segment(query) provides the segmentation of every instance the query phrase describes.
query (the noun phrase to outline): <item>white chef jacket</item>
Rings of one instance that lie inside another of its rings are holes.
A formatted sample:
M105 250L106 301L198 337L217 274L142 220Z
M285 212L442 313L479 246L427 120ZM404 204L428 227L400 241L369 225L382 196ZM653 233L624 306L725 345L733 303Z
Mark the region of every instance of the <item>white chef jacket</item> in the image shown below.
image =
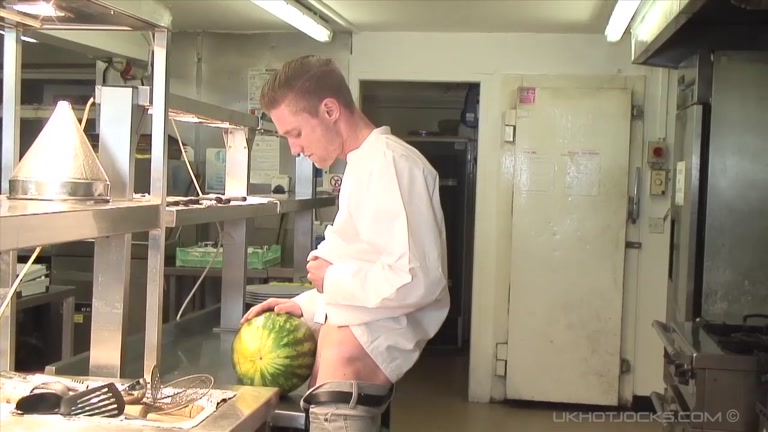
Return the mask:
M444 218L439 197L439 179L437 173L419 152L392 134L389 127L381 127L373 131L359 148L349 153L339 196L339 209L332 226L327 227L324 241L309 255L320 257L332 263L325 275L322 295L314 289L301 294L294 299L301 307L305 322L317 328L316 314L326 316L328 325L349 326L361 344L390 380L395 383L414 365L427 341L434 336L445 320L450 304L447 282L447 256Z

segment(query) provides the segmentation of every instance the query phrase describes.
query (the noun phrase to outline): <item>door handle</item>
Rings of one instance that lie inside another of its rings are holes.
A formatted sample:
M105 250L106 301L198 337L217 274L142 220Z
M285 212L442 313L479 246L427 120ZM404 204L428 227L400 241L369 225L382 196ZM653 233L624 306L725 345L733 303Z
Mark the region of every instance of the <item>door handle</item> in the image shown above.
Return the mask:
M633 224L637 223L639 216L639 205L640 195L639 191L641 171L641 167L636 167L635 172L635 176L633 188L633 195L629 197L628 212L628 220Z

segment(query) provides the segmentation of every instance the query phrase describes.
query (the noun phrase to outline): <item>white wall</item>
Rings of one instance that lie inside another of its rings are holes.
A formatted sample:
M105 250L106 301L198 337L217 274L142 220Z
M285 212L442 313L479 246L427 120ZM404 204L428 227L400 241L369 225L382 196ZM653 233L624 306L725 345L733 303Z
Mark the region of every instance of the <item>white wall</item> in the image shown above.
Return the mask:
M504 75L513 74L551 75L646 75L645 120L645 141L667 136L673 125L667 121L667 96L668 74L664 71L631 65L628 43L608 44L602 35L466 34L431 33L363 33L354 36L349 75L351 88L357 95L360 80L459 81L481 82L481 93L475 250L472 339L469 384L469 400L481 402L504 399L504 381L493 374L496 343L506 342L509 283L508 262L495 257L509 257L509 241L499 237L498 232L510 232L511 220L508 210L511 197L500 185L505 182L502 167L501 113L508 102L504 89ZM665 215L669 204L668 198L648 197L648 183L644 180L637 240L643 242L635 270L628 266L628 280L635 279L637 289L626 300L625 311L636 318L634 334L625 337L622 343L633 345L633 394L644 395L662 388L662 346L651 327L652 319L663 319L665 314L668 235L647 234L647 217Z

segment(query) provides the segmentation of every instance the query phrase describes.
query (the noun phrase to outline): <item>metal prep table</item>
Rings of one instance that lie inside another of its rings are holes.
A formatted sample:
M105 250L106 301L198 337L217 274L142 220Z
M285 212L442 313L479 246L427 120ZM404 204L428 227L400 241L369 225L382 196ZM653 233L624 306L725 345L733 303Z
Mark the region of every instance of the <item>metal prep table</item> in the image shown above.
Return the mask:
M237 391L237 396L223 404L220 408L198 426L190 430L197 432L264 432L268 430L267 421L276 406L278 398L278 393L276 389L251 387L223 386L216 387L227 390ZM103 432L107 427L110 431L117 432L162 431L162 429L151 427L124 425L109 425L66 419L56 416L41 416L27 417L6 415L0 412L0 418L3 432L21 432L50 431L65 425L67 432Z
M231 343L245 307L246 253L246 229L248 219L290 213L294 214L294 281L306 275L303 263L311 249L314 210L336 205L336 197L316 197L313 162L304 157L297 158L293 194L280 201L254 197L228 205L167 206L168 167L167 161L169 119L193 120L201 127L211 127L222 132L225 172L225 195L243 197L248 196L250 145L257 135L275 135L274 126L259 116L171 93L168 66L172 29L171 11L159 1L61 0L56 5L68 9L67 19L23 16L6 23L3 56L2 146L0 152L0 301L7 294L15 278L19 250L89 240L94 240L93 287L90 350L46 368L47 373L115 380L147 377L154 366L160 367L162 381L193 373L213 374L216 388L235 388L239 393L195 430L251 432L265 427L278 402L276 390L237 387L231 363ZM151 32L152 86L105 85L102 78L107 63L97 62L94 101L98 119L99 151L92 163L100 165L111 186L109 203L69 202L8 199L9 181L17 166L35 167L39 161L27 161L26 156L46 152L28 152L20 162L21 75L22 33L63 27L67 30L109 29ZM185 225L205 224L220 221L223 234L221 306L193 313L179 322L163 323L166 244L168 230ZM144 311L145 332L129 336L126 310L131 296L130 287L132 236L148 233L146 285L140 290L146 299L131 306ZM150 191L147 197L134 196L136 133L146 115L151 116ZM50 430L65 424L72 430L143 430L136 426L96 426L80 421L61 422L60 418L32 418L0 417L0 430ZM14 370L15 318L19 305L14 296L0 322L0 370ZM214 328L230 329L214 333Z
M196 312L181 320L166 324L163 328L163 340L161 372L161 381L166 382L191 374L204 373L213 376L216 388L227 388L238 385L231 359L231 346L236 332L215 330L220 321L221 306L215 306L202 311ZM276 394L272 411L276 410L270 420L270 424L277 427L304 428L304 414L299 405L300 398L307 390L306 384L287 397L279 399ZM127 339L123 366L127 377L143 377L142 351L143 345L142 334ZM63 360L46 368L46 374L73 376L87 375L89 366L89 354L88 352Z

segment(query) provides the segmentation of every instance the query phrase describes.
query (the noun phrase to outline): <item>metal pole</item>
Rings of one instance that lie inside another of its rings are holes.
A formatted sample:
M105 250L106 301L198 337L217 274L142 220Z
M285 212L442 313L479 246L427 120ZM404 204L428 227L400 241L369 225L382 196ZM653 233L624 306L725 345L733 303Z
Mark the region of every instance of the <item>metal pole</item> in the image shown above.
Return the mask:
M151 181L150 190L151 200L160 202L159 221L163 221L167 189L167 132L169 85L167 69L171 34L168 30L159 29L154 32L154 43L152 104L153 110L151 130ZM154 366L160 366L161 354L163 315L165 239L166 233L165 227L162 222L159 228L149 232L147 286L144 373L145 377L149 377Z
M131 233L95 239L90 361L89 375L111 378L122 378L122 346L126 337L127 317L130 283ZM99 138L99 159L110 181L113 201L132 199L134 187L134 158L137 141L135 130L138 126L144 107L138 107L137 89L133 87L97 87L96 98L100 107Z
M222 330L233 330L239 328L239 322L244 312L247 251L246 240L246 219L228 221L224 223L223 236L222 291L220 325ZM249 151L246 130L241 128L226 130L226 171L225 194L231 196L247 196L248 190Z
M314 209L309 209L295 212L294 217L294 281L299 282L301 278L306 277L306 261L309 254L313 249L313 241ZM316 190L315 186L314 167L312 161L308 158L301 156L296 159L295 169L296 173L295 188L295 199L314 198Z
M3 93L2 146L0 166L0 194L4 195L8 194L8 181L19 160L20 145L20 103L21 81L21 52L22 48L21 33L19 29L6 26L4 40L3 67ZM15 370L16 324L16 303L15 299L10 302L6 311L0 319L0 370ZM17 251L0 253L0 299L2 303L17 275Z
M20 113L21 73L22 62L21 57L22 50L21 30L7 26L4 37L3 72L3 119L2 138L3 142L2 151L2 164L0 168L1 177L0 192L4 195L8 193L8 183L12 173L19 161Z

